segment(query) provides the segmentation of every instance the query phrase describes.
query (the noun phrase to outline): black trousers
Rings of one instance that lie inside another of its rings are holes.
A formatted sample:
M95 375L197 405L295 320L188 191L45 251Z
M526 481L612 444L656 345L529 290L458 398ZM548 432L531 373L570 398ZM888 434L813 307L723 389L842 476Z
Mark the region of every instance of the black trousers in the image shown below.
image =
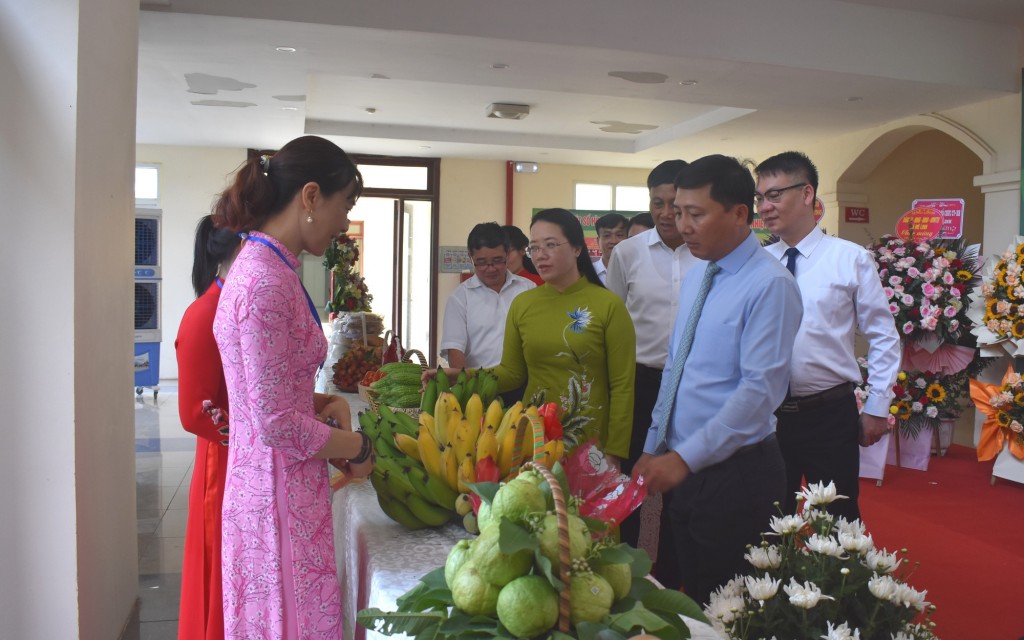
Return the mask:
M736 575L750 573L751 567L744 557L747 545L760 545L762 533L768 530L771 516L779 514L775 502L781 501L785 478L784 465L776 438L772 435L760 443L737 453L726 460L695 473L666 495L666 511L670 517L684 591L697 602L706 605L712 592Z
M636 364L633 421L629 458L623 461L621 466L624 473L629 474L642 453L651 423L651 416L661 384L662 370L639 364ZM653 576L667 588L678 589L681 585L675 548L666 509L662 513L658 551L658 560L653 571ZM637 548L640 534L640 508L620 524L620 536L622 541Z
M826 509L835 516L842 516L850 520L861 517L858 505L860 456L859 447L860 423L855 396L850 394L812 409L793 412L776 411L778 440L786 467L786 492L783 507L786 513L795 513L797 506L795 495L800 491L803 478L807 483L834 482L838 493L850 499L833 501Z

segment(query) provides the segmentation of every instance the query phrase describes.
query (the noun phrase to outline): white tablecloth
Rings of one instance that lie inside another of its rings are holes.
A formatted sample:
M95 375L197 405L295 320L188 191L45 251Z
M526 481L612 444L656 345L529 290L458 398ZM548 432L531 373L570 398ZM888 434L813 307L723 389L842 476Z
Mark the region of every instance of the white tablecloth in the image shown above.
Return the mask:
M397 598L414 586L422 575L444 564L448 553L457 540L470 537L462 527L453 524L440 529L408 530L388 518L379 508L372 486L367 482L360 482L345 487L333 496L333 512L337 559L343 599L345 640L379 640L383 636L355 626L355 615L360 609L376 607L386 611L395 609ZM695 640L719 640L719 636L708 626L692 620L686 620Z

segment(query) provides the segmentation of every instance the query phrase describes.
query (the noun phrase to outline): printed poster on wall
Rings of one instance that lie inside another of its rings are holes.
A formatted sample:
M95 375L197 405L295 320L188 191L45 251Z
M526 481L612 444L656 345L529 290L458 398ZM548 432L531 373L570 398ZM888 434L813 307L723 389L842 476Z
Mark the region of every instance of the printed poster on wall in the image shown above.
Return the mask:
M469 256L468 249L464 246L440 246L439 259L439 271L443 273L460 273L473 270L473 266Z

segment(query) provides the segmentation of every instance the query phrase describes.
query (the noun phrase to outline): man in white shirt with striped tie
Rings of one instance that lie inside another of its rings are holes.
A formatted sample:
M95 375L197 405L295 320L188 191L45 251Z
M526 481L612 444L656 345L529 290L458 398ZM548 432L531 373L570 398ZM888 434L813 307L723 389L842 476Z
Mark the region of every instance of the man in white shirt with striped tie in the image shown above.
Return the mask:
M783 508L789 514L797 508L795 496L802 482L834 482L839 493L851 499L832 502L828 511L851 519L860 517L857 500L859 492L859 444L866 446L878 441L887 431L891 391L900 367L902 346L870 252L856 244L824 234L815 221L814 206L818 184L817 170L806 154L790 151L770 157L757 166L756 208L767 228L781 240L765 248L794 274L802 294L803 318L794 347L789 395L777 411L777 435L786 465L786 498ZM853 387L862 379L854 351L854 337L858 329L866 340L870 394L859 417Z

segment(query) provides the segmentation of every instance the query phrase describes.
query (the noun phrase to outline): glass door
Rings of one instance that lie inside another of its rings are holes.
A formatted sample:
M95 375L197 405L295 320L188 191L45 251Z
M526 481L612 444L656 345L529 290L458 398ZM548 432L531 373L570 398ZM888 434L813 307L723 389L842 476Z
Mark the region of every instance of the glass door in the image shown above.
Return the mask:
M432 298L434 274L432 264L433 204L430 200L404 199L402 203L401 234L402 277L401 282L401 294L398 307L401 311L401 335L406 347L420 349L429 359L432 348L431 338Z

